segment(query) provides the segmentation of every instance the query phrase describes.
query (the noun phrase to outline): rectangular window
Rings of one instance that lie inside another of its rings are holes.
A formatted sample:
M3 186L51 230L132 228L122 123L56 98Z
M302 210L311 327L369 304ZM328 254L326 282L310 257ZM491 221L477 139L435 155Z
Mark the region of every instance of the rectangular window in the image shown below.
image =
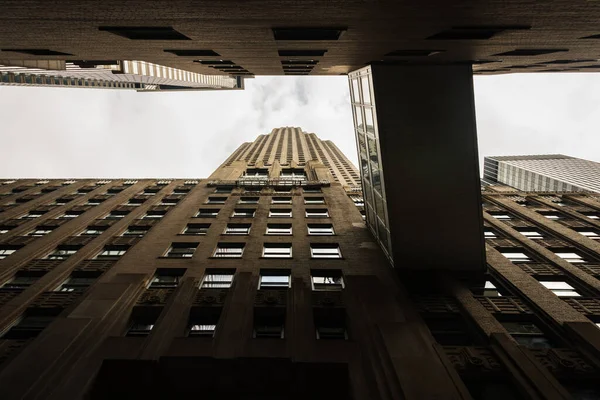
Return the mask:
M188 333L188 337L214 337L219 317L219 315L205 315L196 317L190 320Z
M272 218L291 218L292 216L292 209L270 209L269 212L269 217Z
M502 297L503 295L499 288L498 288L496 283L489 280L483 282L479 282L471 287L472 293L477 296L492 297Z
M71 212L67 212L58 217L58 219L68 219L77 218L80 214L81 213Z
M332 224L307 224L308 232L309 235L334 235L334 229Z
M56 318L52 316L24 315L17 324L13 325L2 337L2 339L15 339L24 340L33 338L37 336Z
M530 321L500 321L501 323L511 336L521 345L528 348L549 348L553 347L551 342L534 322Z
M126 248L118 247L105 247L100 253L96 255L95 259L110 260L116 260L118 259L125 254L127 250Z
M214 253L212 257L219 258L240 258L242 257L245 244L243 243L218 243Z
M233 189L233 187L231 186L220 186L218 187L217 187L214 193L224 193L222 194L231 193Z
M570 263L580 263L587 262L579 254L572 252L554 252L554 254L558 256L564 260Z
M10 290L17 291L23 290L27 288L37 281L40 278L37 276L15 276L5 283L0 287L4 290Z
M239 203L242 204L258 204L259 200L259 197L250 197L242 196L244 197L240 197Z
M289 270L285 271L281 270L272 270L266 269L260 271L259 289L288 289L291 285L291 278Z
M319 187L311 186L307 186L303 188L303 193L322 193L321 188Z
M530 239L543 239L543 235L538 231L529 229L527 230L519 230L520 233Z
M273 197L271 203L274 204L292 204L292 198L290 197Z
M131 324L127 332L126 336L133 337L143 337L148 336L154 327L155 320L151 322L149 321L142 321L134 320Z
M256 338L284 339L284 331L285 315L273 315L271 316L255 316L254 323L254 330L253 337Z
M179 200L180 199L175 198L173 199L163 198L159 204L159 205L166 206L174 206L178 204ZM224 204L222 203L217 203L220 204Z
M168 251L166 252L165 257L174 258L191 258L193 255L199 243L172 243L172 244Z
M296 169L290 168L292 169L282 169L280 175L280 179L302 180L306 180L306 174L304 170L302 169Z
M183 234L188 235L205 235L207 234L211 224L187 224L187 225L183 233Z
M65 249L58 247L52 252L48 254L45 258L46 259L59 260L64 260L75 254L78 251L74 249Z
M325 200L324 197L305 197L304 200L304 204L325 204Z
M492 217L497 219L500 220L510 220L513 218L510 215L506 214L494 214L490 213Z
M525 254L521 252L503 251L501 251L501 254L514 263L526 262L530 262L531 260L528 255Z
M144 215L142 219L159 219L163 217L166 213L166 211L148 211L146 215Z
M245 171L243 178L266 179L268 178L268 169L264 168L250 168Z
M292 258L292 243L265 243L263 249L262 257L267 258Z
M26 234L29 236L37 237L41 237L46 235L52 232L52 229L36 229Z
M225 204L227 197L223 197L211 196L210 198L209 196L206 202L208 204Z
M200 209L196 215L194 216L197 218L216 218L220 210L221 209Z
M327 209L306 209L305 214L306 218L328 218L329 214Z
M222 289L231 288L234 277L235 271L233 270L207 269L206 273L201 283L200 288L203 289L215 288Z
M575 290L575 288L566 282L562 281L546 281L540 280L539 282L545 287L550 290L559 297L578 297L582 296Z
M292 235L292 224L267 224L266 233L268 235Z
M484 230L484 237L487 239L496 239L497 237L496 233L494 231L488 230Z
M316 335L318 340L345 340L348 338L346 328L338 323L324 322L326 323L320 324L322 323L316 324Z
M43 216L43 213L33 211L19 217L19 219L34 219Z
M561 219L561 216L557 214L542 214L545 218L553 220L556 220Z
M591 228L583 228L576 231L580 234L594 240L600 239L600 234L598 231L590 229Z
M226 226L224 233L226 235L248 235L250 232L251 224L237 224L231 223Z
M113 211L104 217L104 219L120 219L125 217L125 215L129 212L123 212Z
M234 209L232 216L232 217L241 218L253 218L256 210L254 209Z
M148 228L144 227L140 227L130 226L122 235L122 236L127 237L143 237L148 232Z
M344 283L342 274L340 270L311 270L311 280L312 290L317 291L341 291L344 287Z
M151 281L148 286L148 288L176 288L178 285L181 278L185 272L185 269L157 269L156 273Z
M55 291L62 292L82 292L84 291L95 282L96 278L70 277L58 287Z
M311 258L331 258L338 259L342 258L341 251L338 244L334 243L310 243L311 253Z
M600 216L596 213L592 213L586 212L588 213L583 213L587 218L596 220L600 219Z

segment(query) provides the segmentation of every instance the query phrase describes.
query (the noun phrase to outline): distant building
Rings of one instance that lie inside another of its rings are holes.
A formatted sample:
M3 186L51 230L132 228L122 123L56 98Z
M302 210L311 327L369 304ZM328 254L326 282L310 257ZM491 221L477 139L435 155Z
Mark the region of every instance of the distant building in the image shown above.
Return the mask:
M524 191L532 192L543 191L565 192L586 191L600 193L600 163L559 154L545 155L501 156L484 157L484 168L483 181L488 184L500 183Z
M58 61L53 63L52 67L60 69L50 69L45 63L42 68L36 68L33 61L29 62L12 63L18 65L3 65L0 60L0 85L21 86L77 87L90 88L113 89L134 89L139 91L217 90L244 89L244 80L243 76L207 75L140 61L120 60L122 61L98 61L92 62L84 61L64 62Z

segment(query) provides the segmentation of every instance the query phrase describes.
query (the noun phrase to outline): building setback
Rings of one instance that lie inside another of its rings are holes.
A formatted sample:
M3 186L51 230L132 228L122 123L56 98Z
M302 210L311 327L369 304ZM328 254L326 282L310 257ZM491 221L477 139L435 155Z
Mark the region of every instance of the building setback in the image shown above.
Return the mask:
M393 269L362 220L355 168L334 145L300 129L284 127L242 145L206 180L3 180L0 186L0 382L3 398L93 399L116 398L180 398L198 394L208 398L365 399L587 399L600 397L597 386L600 375L600 201L596 195L577 193L551 194L527 193L497 186L484 189L483 216L488 268L484 271ZM433 248L441 246L434 231L423 239Z
M498 156L484 157L484 184L504 184L520 190L535 192L540 191L555 191L559 192L586 191L600 193L600 163L559 154L551 155Z

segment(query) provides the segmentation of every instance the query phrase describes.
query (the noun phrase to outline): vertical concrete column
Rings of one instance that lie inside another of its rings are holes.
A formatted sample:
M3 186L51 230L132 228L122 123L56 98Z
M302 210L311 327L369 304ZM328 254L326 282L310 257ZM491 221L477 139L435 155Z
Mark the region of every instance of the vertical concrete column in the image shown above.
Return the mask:
M391 65L372 65L349 74L361 172L367 205L367 222L384 248L393 259L395 267L401 269L423 269L483 271L485 267L485 255L482 228L481 200L472 73L471 65L419 65L413 66ZM423 239L434 237L437 245L432 246L431 241ZM415 196L408 193L420 193Z

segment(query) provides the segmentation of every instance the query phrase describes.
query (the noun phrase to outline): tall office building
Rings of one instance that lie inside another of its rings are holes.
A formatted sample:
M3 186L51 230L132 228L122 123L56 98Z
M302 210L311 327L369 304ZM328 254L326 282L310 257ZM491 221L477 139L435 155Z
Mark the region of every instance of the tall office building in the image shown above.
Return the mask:
M504 184L520 190L533 192L540 191L555 191L562 192L587 191L600 193L600 163L559 154L547 155L501 156L484 157L484 182L488 184Z
M3 180L0 188L0 386L3 399L42 398L54 399L161 398L201 397L235 399L496 399L592 399L600 396L597 385L600 374L600 229L598 196L573 192L554 196L484 190L484 229L489 270L425 269L417 265L393 269L367 229L353 199L358 173L334 144L297 128L284 127L242 145L206 180ZM445 245L434 229L420 239L432 249ZM431 213L444 213L446 200L461 193L450 193L438 199ZM404 195L421 198L418 191L407 190ZM462 225L455 225L453 234L463 235ZM388 203L388 209L404 206Z
M205 75L170 67L163 66L141 61L117 60L106 60L102 61L75 61L71 62L57 61L53 63L43 62L9 62L4 66L0 60L0 85L13 86L25 86L118 89L134 89L138 91L162 91L244 89L244 78L240 76L235 77L214 75Z

